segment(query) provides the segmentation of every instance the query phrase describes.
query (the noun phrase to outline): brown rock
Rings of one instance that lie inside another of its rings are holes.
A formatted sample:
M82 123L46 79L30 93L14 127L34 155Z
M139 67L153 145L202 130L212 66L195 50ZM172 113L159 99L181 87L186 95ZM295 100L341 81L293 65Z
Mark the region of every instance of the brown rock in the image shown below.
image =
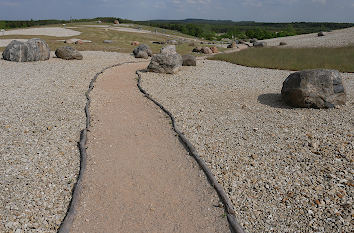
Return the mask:
M203 47L201 51L202 53L207 54L211 54L214 52L208 47Z
M213 54L214 53L218 53L219 52L217 47L214 46L210 48Z
M140 45L140 42L136 41L134 41L130 43L132 44L130 45L136 46Z

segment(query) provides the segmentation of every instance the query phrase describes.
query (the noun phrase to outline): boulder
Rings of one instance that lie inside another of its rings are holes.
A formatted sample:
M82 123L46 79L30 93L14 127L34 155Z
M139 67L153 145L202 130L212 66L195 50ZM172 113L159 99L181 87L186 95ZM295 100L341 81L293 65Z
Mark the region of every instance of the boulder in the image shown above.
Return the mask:
M111 40L104 40L103 43L113 43L113 41Z
M237 48L237 45L235 41L233 42L226 47L228 48Z
M325 36L324 31L323 33L322 31L318 33L318 37L320 37Z
M114 24L119 24L119 22L116 18L116 20L114 20Z
M255 47L266 47L267 45L267 43L265 42L257 42L259 41L253 43L254 48Z
M213 54L214 53L218 53L219 52L217 47L213 46L214 47L210 47L210 48Z
M183 55L182 58L183 61L182 66L196 66L196 57L192 55Z
M196 47L191 51L193 52L200 53L202 49L202 47Z
M252 38L254 39L250 39L250 43L254 43L258 41L256 38Z
M148 53L146 51L140 50L135 56L135 58L141 58L148 59L149 57Z
M174 45L168 45L166 46L162 48L161 47L160 53L172 54L176 53L176 46Z
M345 104L346 100L346 96L345 89L343 85L341 76L339 72L335 70L316 69L314 70L307 70L293 73L285 79L281 92L283 100L290 105L294 107L311 108L332 108L336 106Z
M4 60L20 62L41 61L48 60L50 56L50 52L48 44L44 41L40 39L31 39L26 42L22 42L14 40L6 47L2 55Z
M288 44L285 42L280 42L279 45L282 46L284 46Z
M152 52L149 46L144 44L142 44L140 45L133 50L133 53L136 58L137 56L138 55L140 51L142 51L146 52L148 56L152 56Z
M147 69L149 72L173 74L178 72L181 67L183 63L182 56L176 53L172 54L165 53L161 53L153 56L149 65Z
M202 53L207 54L212 54L213 53L211 49L208 47L203 47L201 50Z
M67 60L82 60L83 58L82 54L77 50L76 49L69 46L59 47L55 52L55 55L59 58Z
M140 42L136 41L134 41L130 43L132 44L130 45L136 46L140 45Z
M154 41L151 43L156 44L166 44L166 42L158 41Z

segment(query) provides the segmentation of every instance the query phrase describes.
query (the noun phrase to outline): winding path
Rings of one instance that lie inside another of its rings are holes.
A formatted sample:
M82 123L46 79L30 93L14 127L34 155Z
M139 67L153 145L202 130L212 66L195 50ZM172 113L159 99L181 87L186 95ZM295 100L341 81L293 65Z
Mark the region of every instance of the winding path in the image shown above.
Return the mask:
M205 176L192 157L188 154L172 131L169 120L157 106L143 96L136 87L136 70L147 67L147 62L137 64L127 64L109 69L99 77L91 94L92 98L91 108L92 126L88 135L87 151L88 155L87 166L83 180L83 188L80 195L75 218L71 232L164 232L229 232L228 222L224 215L224 208L214 207L219 204L219 199L214 189L209 185Z

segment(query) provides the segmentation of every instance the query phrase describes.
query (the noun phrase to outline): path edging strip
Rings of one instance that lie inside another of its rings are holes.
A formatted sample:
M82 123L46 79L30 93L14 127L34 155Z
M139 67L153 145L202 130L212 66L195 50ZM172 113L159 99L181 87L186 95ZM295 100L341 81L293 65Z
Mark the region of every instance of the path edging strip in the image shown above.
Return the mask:
M205 162L198 154L195 148L191 143L184 135L184 134L179 131L175 123L175 119L171 113L161 104L150 96L141 86L141 71L137 71L136 73L138 77L137 87L144 95L147 98L160 108L164 112L170 117L172 123L172 127L175 132L178 136L180 140L190 154L194 158L205 174L211 186L215 189L221 200L224 206L225 210L227 214L227 217L231 230L236 233L246 233L241 226L237 221L235 215L235 211L233 207L232 203L221 185L217 181L215 177Z

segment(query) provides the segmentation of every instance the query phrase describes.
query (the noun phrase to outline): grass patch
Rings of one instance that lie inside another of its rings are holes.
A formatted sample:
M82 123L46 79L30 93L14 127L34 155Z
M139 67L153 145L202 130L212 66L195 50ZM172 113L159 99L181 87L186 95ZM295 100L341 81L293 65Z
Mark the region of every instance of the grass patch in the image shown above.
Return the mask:
M338 70L342 72L354 72L354 45L351 46L338 48L254 48L243 50L242 51L228 54L218 54L208 59L215 60L219 60L241 65L251 67L256 67L287 70L300 70L321 68Z

